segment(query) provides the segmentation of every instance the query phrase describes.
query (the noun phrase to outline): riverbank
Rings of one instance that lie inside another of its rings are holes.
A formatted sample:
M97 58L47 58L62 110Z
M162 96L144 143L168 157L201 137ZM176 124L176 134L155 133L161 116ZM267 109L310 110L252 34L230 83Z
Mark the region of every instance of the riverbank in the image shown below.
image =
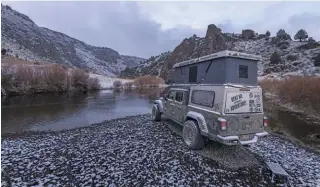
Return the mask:
M320 77L310 76L291 76L281 80L275 79L264 79L258 82L263 90L263 95L266 100L282 110L294 113L301 118L307 121L315 122L320 125Z
M107 121L82 128L57 132L41 132L30 134L12 135L3 135L1 144L2 185L26 186L31 184L36 185L86 186L93 185L99 186L125 184L131 186L138 185L187 186L196 185L217 186L280 186L280 181L275 185L271 183L271 174L267 170L265 164L260 160L279 162L291 176L290 181L293 186L316 186L320 181L320 156L277 136L269 136L258 143L247 148L238 150L255 155L259 164L244 168L230 169L213 159L208 158L188 149L184 144L182 138L171 131L168 127L161 122L154 122L150 120L150 115L140 115ZM232 163L241 163L245 158L237 157ZM232 154L231 150L226 149L223 153L225 155Z

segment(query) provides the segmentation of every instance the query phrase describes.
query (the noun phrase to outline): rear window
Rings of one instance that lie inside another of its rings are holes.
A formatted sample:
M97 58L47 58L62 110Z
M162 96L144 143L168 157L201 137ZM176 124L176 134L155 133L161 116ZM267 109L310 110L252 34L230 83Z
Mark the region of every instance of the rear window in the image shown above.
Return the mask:
M239 65L239 78L248 78L248 66L244 65Z
M205 106L208 107L213 107L214 103L215 93L214 91L198 90L194 90L192 93L191 102L192 103L199 105Z

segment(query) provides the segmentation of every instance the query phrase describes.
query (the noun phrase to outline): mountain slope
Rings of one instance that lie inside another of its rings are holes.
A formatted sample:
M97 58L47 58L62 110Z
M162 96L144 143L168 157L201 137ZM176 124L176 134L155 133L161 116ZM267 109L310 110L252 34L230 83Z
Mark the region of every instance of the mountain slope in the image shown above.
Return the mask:
M318 42L313 43L293 41L291 40L286 40L275 37L268 37L263 34L257 35L251 30L247 29L240 34L222 33L220 29L212 24L208 26L206 36L202 38L194 35L192 37L186 38L167 56L165 60L161 62L160 76L167 80L170 76L172 67L175 63L210 54L227 49L230 50L254 54L262 56L262 60L258 62L258 72L259 76L265 76L265 75L278 77L293 74L319 75L319 68L314 65L320 66L320 43ZM275 64L270 64L270 57L275 51L280 55L281 61ZM137 73L139 75L148 74L152 67L144 66L145 71ZM126 71L133 71L127 68Z
M140 61L145 59L136 57L122 56L116 51L112 49L104 47L95 47L61 33L45 28L39 27L27 16L16 11L7 6L0 5L2 6L1 15L1 27L2 47L8 51L8 54L15 56L22 59L34 61L43 61L67 65L71 67L76 67L88 70L94 73L110 76L115 76L119 75L120 71L126 68L127 66L132 67L136 66Z
M138 65L134 67L130 68L129 66L122 71L119 76L123 78L133 78L142 75L147 75L160 76L160 72L163 67L163 64L167 59L170 56L171 52L166 52L157 56L153 56L148 59L143 61Z

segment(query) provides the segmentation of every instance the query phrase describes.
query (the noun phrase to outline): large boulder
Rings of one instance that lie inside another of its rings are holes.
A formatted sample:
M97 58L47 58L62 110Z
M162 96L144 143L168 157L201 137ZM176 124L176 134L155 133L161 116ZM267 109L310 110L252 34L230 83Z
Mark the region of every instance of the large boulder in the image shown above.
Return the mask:
M241 37L245 39L253 39L255 36L255 32L253 30L249 29L244 29L246 30L242 30L242 32Z

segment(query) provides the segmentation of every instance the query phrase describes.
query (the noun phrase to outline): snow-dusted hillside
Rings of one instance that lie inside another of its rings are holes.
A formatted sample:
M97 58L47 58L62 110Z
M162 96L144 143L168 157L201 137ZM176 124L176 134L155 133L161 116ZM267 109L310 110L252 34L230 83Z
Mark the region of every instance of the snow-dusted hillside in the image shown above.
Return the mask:
M300 75L304 74L307 75L317 75L320 73L319 68L314 65L314 57L320 54L320 44L318 48L310 49L299 49L302 47L309 44L307 42L291 41L292 40L283 41L279 43L274 42L275 38L270 38L268 41L263 38L256 40L238 41L232 43L230 49L236 51L245 52L247 53L261 55L262 59L259 63L258 74L261 76L273 76ZM281 57L282 63L275 65L270 65L270 56L276 51Z
M147 60L139 57L125 55L121 55L121 59L126 62L127 66L128 67L133 68L131 67L136 67L136 66L140 65L141 62Z
M275 37L268 37L264 34L256 35L253 30L253 36L247 33L238 34L224 33L214 25L210 24L205 37L199 37L195 35L185 39L171 52L166 53L165 58L159 61L149 61L153 63L142 64L138 67L131 69L127 68L121 72L121 75L131 74L136 76L150 74L159 75L166 79L170 74L172 67L175 63L210 54L223 50L229 50L243 52L251 54L261 55L262 59L258 65L258 76L277 77L279 78L288 75L319 75L320 57L320 43L318 42L313 43L285 40ZM281 61L277 64L270 64L270 57L275 51L280 55ZM247 36L241 36L245 34Z
M105 47L95 47L61 33L45 28L39 27L27 16L20 13L12 9L8 6L1 5L2 8L1 13L1 38L2 48L7 50L8 54L25 60L42 62L43 61L67 65L71 67L76 67L88 70L95 73L110 76L115 76L119 75L120 71L128 66L132 67L140 61L145 59L136 57L122 56L116 51Z
M163 66L164 61L166 60L171 53L172 52L166 52L154 57L153 56L148 59L143 61L138 65L132 68L127 67L120 73L120 77L127 77L131 78L136 77L142 75L149 75L160 76L160 72Z

